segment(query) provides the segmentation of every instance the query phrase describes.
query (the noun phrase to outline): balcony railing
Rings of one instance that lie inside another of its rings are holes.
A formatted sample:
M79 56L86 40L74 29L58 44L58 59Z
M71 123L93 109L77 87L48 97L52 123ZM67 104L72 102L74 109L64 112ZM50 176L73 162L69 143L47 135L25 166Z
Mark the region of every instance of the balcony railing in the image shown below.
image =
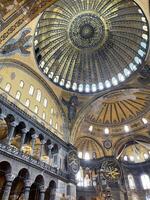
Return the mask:
M0 154L6 155L6 156L8 155L12 157L17 160L19 159L22 162L35 168L41 169L41 171L45 171L43 172L50 174L54 176L56 176L60 179L67 181L69 177L69 174L64 172L64 171L61 170L51 166L43 162L44 161L37 160L30 155L28 155L24 153L21 151L20 151L14 147L10 146L6 144L0 143Z

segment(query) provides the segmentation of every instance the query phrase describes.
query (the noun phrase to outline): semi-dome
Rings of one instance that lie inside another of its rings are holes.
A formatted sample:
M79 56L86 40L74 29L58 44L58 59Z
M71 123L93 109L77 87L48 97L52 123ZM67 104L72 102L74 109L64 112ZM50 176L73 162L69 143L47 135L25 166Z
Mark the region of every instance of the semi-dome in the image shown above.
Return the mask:
M73 1L67 0L59 0L46 10L41 17L36 27L34 42L35 54L38 65L42 72L54 83L67 90L74 91L81 93L93 93L117 86L120 83L125 81L133 72L137 70L145 58L148 48L148 31L149 29L147 20L141 8L132 0L95 0L91 1L87 0L82 1L80 0Z

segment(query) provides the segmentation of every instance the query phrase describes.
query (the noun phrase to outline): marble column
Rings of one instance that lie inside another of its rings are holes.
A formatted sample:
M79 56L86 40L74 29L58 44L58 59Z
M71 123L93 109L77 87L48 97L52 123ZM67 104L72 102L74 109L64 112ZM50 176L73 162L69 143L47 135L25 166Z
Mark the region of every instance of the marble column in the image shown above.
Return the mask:
M45 146L46 142L47 141L43 140L41 142L40 150L39 159L41 160L44 149L44 144Z
M15 122L11 122L9 125L8 134L7 139L9 146L11 143L12 138L13 139L15 129L18 124L18 123L14 121Z
M21 138L20 147L20 151L21 151L23 146L25 142L25 138L27 133L29 130L25 128L20 131L22 131Z
M38 200L44 200L45 196L45 192L43 186L42 189L40 191L40 199Z
M51 200L55 200L56 188L55 188L51 190Z
M3 197L2 195L2 200L8 200L9 198L10 193L13 181L13 178L12 180L11 175L7 176L6 179L7 180L4 190Z
M32 139L31 144L32 142L32 147L31 156L33 156L35 144L36 138L38 138L38 135L34 134L33 136L32 134Z
M51 151L54 145L52 144L50 145L48 145L48 149L49 149L48 153L49 161L49 165L53 164L51 162L53 155L52 157L52 152Z
M30 187L31 185L29 180L26 180L25 183L24 197L24 200L28 200L29 198L30 191Z

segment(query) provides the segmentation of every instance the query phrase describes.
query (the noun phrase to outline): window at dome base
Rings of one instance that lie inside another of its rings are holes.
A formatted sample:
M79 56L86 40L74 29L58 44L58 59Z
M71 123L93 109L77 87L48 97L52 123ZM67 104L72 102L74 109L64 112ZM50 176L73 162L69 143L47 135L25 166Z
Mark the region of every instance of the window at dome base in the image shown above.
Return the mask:
M147 174L143 174L141 175L141 179L142 185L144 190L149 190L150 188L150 178Z
M86 152L84 156L85 161L86 160L90 160L90 156L88 152Z
M88 6L82 6L81 0L71 1L66 2L63 0L59 0L44 11L39 20L35 31L34 40L35 57L39 68L48 79L58 86L68 91L86 94L92 93L91 94L110 89L122 84L133 74L139 69L147 56L149 40L149 26L147 18L141 8L133 1L129 0L128 9L127 8L127 1L107 1L104 7L99 5L104 1L100 0L92 0L93 4L88 2L90 1L86 0L82 3ZM57 7L57 13L56 11L55 7Z
M135 183L133 175L129 174L128 177L128 181L130 189L132 190L136 189Z

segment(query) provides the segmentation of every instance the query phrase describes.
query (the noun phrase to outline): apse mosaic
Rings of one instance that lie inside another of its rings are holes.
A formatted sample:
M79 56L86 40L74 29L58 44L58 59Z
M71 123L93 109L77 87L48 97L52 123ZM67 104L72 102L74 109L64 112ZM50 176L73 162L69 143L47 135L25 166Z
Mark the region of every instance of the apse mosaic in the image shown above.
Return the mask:
M125 124L135 120L139 118L145 114L149 110L150 104L150 94L149 90L139 89L127 89L125 90L115 91L111 94L105 95L101 98L97 99L96 101L92 103L90 110L87 116L86 117L86 121L92 124L92 123L96 125L102 125L109 126Z

